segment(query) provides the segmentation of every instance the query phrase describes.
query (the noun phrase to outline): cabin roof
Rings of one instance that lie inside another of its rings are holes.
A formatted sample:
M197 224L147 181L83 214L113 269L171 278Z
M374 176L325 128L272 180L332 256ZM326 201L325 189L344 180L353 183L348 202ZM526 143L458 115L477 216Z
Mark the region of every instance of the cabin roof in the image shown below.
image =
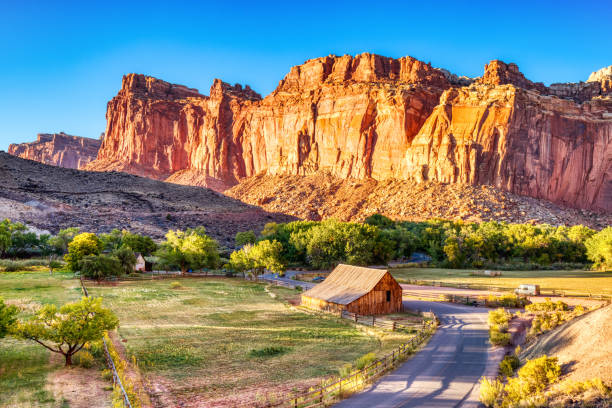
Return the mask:
M320 299L329 302L339 304L346 305L356 300L370 292L386 274L388 270L368 268L341 264L336 267L324 281L307 291L303 293L303 296Z

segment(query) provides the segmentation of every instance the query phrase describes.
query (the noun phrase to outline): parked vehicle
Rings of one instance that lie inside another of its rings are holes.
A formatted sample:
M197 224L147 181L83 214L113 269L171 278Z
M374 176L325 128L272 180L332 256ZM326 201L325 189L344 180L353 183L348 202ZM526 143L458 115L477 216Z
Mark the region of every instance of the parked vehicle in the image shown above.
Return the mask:
M319 276L314 278L313 277L312 282L317 283L319 283L325 280L325 278L321 276Z
M540 287L539 285L529 284L522 284L513 292L518 295L527 295L536 296L540 295Z

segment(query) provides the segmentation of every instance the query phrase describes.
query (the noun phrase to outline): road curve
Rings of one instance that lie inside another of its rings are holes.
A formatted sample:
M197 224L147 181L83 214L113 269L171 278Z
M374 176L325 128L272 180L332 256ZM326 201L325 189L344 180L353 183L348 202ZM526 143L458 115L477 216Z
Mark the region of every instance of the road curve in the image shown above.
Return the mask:
M333 406L344 408L391 408L424 407L480 407L475 386L482 375L496 371L496 353L492 353L488 348L487 309L437 302L417 301L404 301L405 307L435 312L440 320L440 325L436 333L422 350L405 363L391 373L385 376L363 392L359 393Z

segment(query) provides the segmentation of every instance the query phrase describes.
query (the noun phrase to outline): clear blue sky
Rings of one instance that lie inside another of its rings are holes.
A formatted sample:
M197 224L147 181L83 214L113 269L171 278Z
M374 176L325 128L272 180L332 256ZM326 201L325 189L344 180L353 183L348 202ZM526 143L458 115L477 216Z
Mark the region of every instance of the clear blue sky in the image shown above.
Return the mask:
M586 80L590 72L612 63L612 1L560 1L499 2L389 1L287 1L277 2L255 1L162 1L78 1L17 1L1 0L0 5L0 150L6 150L9 143L33 140L37 132L61 132L97 138L104 129L106 103L119 89L122 75L129 72L143 73L196 88L207 94L213 79L217 77L229 82L248 84L263 95L270 93L292 66L311 58L333 54L356 54L367 51L393 57L410 55L461 75L480 76L485 63L492 59L516 62L529 79L547 83Z

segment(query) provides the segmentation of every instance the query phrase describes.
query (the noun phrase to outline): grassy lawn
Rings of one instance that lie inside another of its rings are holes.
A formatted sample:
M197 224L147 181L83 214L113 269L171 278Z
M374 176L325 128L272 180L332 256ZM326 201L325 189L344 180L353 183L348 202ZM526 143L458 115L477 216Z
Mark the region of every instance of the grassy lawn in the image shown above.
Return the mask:
M516 289L520 283L539 284L544 293L549 293L553 290L564 290L568 295L575 294L579 295L594 294L612 295L612 272L603 272L579 270L561 271L544 270L532 271L503 271L501 276L494 277L478 276L470 276L471 270L442 269L434 268L400 268L390 270L393 276L401 283L407 283L412 280L438 281L479 285L489 285L512 289Z
M54 400L52 393L45 389L48 374L63 365L50 362L50 352L42 347L32 342L18 340L10 338L0 339L0 407L50 407L58 406L58 402ZM0 297L4 298L5 302L19 306L23 310L18 317L25 317L29 315L43 303L51 303L60 304L78 299L81 295L77 280L71 278L72 274L56 273L52 276L45 272L0 272Z
M265 290L264 284L232 279L210 277L180 279L181 288L172 288L169 280L123 282L115 286L88 285L91 295L104 297L104 302L118 314L121 323L119 332L129 354L135 358L148 381L156 386L166 405L184 404L188 406L210 402L231 396L234 405L240 396L251 400L268 392L289 391L287 384L296 387L316 383L319 378L336 373L341 366L369 352L383 353L405 341L410 335L398 333L373 336L355 328L348 322L333 318L323 318L292 309L283 300L297 293L287 288L270 288L278 296L274 300Z

